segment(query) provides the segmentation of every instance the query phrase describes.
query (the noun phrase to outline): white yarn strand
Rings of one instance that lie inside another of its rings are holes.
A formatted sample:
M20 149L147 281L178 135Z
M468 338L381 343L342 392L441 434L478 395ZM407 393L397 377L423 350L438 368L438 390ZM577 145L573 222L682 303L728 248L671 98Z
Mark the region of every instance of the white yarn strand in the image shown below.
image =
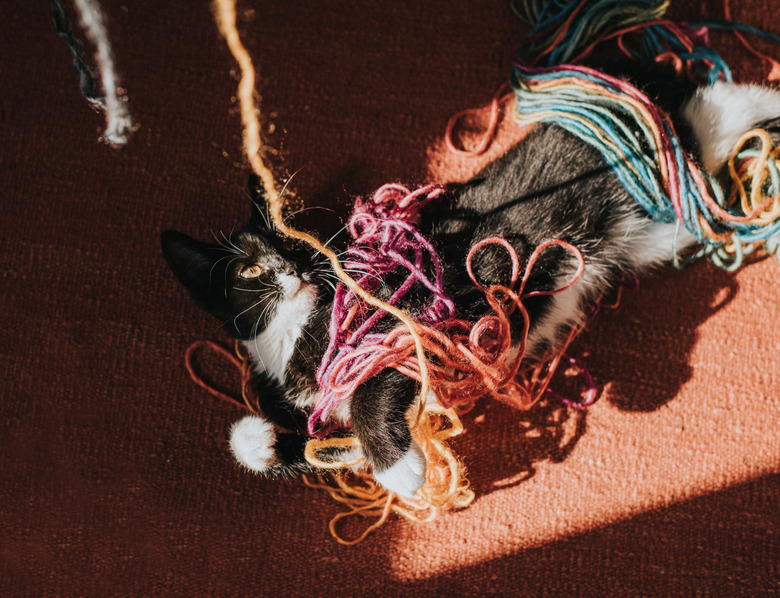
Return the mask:
M118 76L116 72L113 53L99 4L96 0L75 0L75 4L80 14L82 26L85 34L95 48L95 60L105 98L105 103L102 107L106 116L106 128L101 140L114 147L120 147L125 145L136 127L126 99L118 86Z

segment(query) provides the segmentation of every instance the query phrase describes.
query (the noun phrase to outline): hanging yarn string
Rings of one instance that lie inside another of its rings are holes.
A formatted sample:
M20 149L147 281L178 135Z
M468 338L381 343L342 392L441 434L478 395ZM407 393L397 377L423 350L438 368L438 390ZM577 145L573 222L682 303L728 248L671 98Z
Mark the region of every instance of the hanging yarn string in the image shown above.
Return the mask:
M243 127L243 149L252 169L261 181L269 208L270 215L278 232L283 235L306 243L328 259L335 274L343 284L368 304L386 311L408 326L414 342L416 354L420 364L421 378L420 404L424 404L429 388L429 379L426 360L422 342L409 315L403 311L376 298L357 284L342 267L336 254L313 236L290 227L283 217L283 202L277 188L273 173L264 161L264 152L260 137L260 125L254 96L256 72L249 54L241 41L236 26L235 0L215 0L212 6L218 28L240 68L241 74L237 95L239 102Z
M98 88L96 80L92 71L84 59L84 50L83 45L73 32L71 22L67 13L58 0L50 0L52 16L57 33L65 42L73 57L73 65L79 77L79 85L82 96L91 104L101 109L105 106L105 98Z
M553 24L547 24L546 12L540 10L532 38L543 39L548 46L542 47L532 40L522 46L513 73L512 84L515 94L518 121L522 123L555 122L598 150L613 168L618 179L653 218L665 222L678 222L692 232L717 264L729 261L732 255L745 255L747 246L768 241L780 231L780 188L777 177L776 153L766 132L752 131L739 140L729 161L733 185L729 194L683 150L670 118L633 85L589 68L570 64L546 67L528 66L546 54L552 59L558 57L556 44L568 39L577 47L587 46L591 37L623 34L604 27L593 12L604 1L578 2L570 11L556 14ZM718 74L728 75L728 69L714 51L705 54L690 51L677 57L691 73L695 64L710 79ZM689 50L694 49L692 38L679 29L657 24L665 36L645 27L650 50L659 51L659 40L672 41ZM647 7L658 3L635 2L637 8L646 8L650 18L658 17L658 11ZM752 139L762 146L757 150L747 146Z
M80 90L84 98L93 106L103 111L106 118L106 129L100 139L115 148L124 146L137 127L130 111L125 90L119 86L119 78L116 71L113 52L101 10L97 0L74 0L85 35L95 47L95 61L97 66L102 92L98 91L93 73L84 60L83 45L73 32L69 17L58 0L50 0L53 19L58 34L66 43L74 58L74 66L79 76Z

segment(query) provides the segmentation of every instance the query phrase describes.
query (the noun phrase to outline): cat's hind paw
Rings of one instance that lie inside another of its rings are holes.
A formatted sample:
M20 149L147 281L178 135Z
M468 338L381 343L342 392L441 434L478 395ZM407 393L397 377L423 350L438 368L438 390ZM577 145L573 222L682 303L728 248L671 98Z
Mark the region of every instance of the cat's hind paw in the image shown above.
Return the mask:
M240 420L233 425L230 434L230 448L237 461L242 465L255 472L264 472L277 461L274 447L276 440L276 434L271 423L260 417L249 415Z
M386 489L401 496L412 498L415 494L425 483L426 462L424 453L416 443L412 442L411 446L399 460L389 468L381 471L375 471L374 476L377 482Z

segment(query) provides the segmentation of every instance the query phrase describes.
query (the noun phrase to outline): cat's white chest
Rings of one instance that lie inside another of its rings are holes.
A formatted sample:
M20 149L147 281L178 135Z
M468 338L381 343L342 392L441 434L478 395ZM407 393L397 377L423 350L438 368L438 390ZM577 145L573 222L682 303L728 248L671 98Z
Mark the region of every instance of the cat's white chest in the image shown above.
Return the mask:
M243 342L251 358L257 372L264 372L270 377L281 383L285 381L285 370L305 326L315 307L317 294L315 288L311 287L303 289L292 298L283 300L265 329L252 340Z

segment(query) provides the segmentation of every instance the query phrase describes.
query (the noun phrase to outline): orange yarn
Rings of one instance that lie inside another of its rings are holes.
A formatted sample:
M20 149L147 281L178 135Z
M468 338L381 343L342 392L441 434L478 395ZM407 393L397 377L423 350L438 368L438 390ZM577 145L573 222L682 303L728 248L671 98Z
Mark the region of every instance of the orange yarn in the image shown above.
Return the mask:
M384 524L391 512L415 523L425 523L434 520L442 508L465 508L473 502L474 496L460 464L444 442L462 433L463 427L455 411L430 403L424 411L424 416L412 434L424 451L427 464L426 483L417 498L411 499L391 493L378 485L370 474L364 470L331 473L329 478L318 474L314 483L304 475L304 482L307 486L327 491L333 499L346 505L350 510L335 515L329 524L329 530L334 539L344 545L353 545L362 541L372 532ZM338 524L343 520L355 516L377 518L354 539L345 539L339 532ZM333 465L324 463L328 468Z
M212 341L195 341L187 350L185 354L185 366L194 382L214 396L220 399L258 415L260 411L256 397L252 397L250 392L251 366L249 358L241 349L241 345L237 340L234 347L235 355L222 346ZM195 369L193 362L195 352L202 348L208 348L224 357L240 370L241 392L243 403L205 382Z

